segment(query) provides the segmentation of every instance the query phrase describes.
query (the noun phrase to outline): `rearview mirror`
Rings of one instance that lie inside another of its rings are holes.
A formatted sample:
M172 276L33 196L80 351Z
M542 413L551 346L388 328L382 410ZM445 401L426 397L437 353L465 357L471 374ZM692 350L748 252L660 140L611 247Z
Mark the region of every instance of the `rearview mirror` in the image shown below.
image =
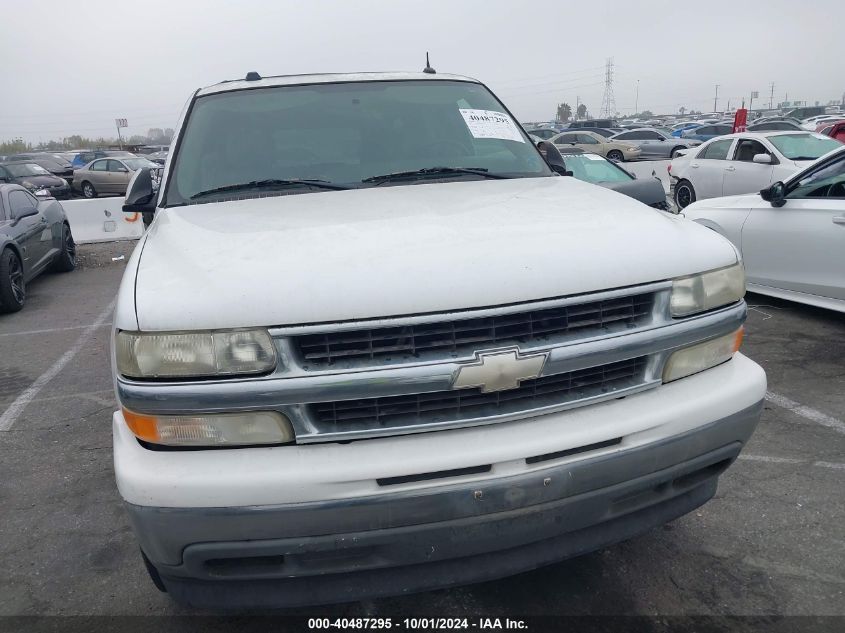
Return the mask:
M543 157L550 168L557 174L565 176L572 176L572 172L567 170L565 164L564 160L561 154L554 144L546 141L539 141L537 145L538 150Z
M152 168L142 168L135 171L127 187L127 192L122 209L124 212L135 213L153 212L155 209L155 195L157 192L153 182L152 173Z
M760 191L761 198L765 201L769 202L774 207L782 207L785 203L785 198L786 192L784 182L779 181L772 184L771 186Z
M760 164L772 164L772 157L768 154L762 153L760 154L755 154L753 157L753 162Z

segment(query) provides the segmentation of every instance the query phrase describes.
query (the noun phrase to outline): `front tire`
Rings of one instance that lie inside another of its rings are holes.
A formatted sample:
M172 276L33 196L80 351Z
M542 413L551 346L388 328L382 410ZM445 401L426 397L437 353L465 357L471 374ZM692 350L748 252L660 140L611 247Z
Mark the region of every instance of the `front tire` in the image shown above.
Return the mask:
M683 146L679 146L674 148L673 148L670 153L670 158L672 159L676 158L680 155L679 152L687 149L687 148Z
M607 159L613 161L620 162L624 162L624 154L619 150L610 150L607 154Z
M53 270L56 272L68 272L73 271L76 267L77 262L76 247L69 225L64 224L62 230L62 247L60 252L53 263Z
M680 210L685 208L696 201L696 196L695 191L691 183L687 180L680 180L676 185L674 191L674 200L676 208Z
M0 313L10 313L20 311L24 306L26 295L22 262L14 251L7 247L0 255Z
M82 192L84 197L90 199L96 198L98 194L96 190L90 182L86 181L82 183Z

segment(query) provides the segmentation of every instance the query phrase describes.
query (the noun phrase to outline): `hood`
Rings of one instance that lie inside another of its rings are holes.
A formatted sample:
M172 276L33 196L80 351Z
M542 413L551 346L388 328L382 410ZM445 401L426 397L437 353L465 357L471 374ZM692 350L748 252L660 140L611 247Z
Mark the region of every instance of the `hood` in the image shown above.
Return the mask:
M761 205L763 201L759 193L739 195L705 199L693 203L683 209L681 213L688 217L693 217L698 209L732 209L753 208Z
M666 202L666 194L662 183L659 179L651 177L621 182L598 183L609 189L630 197L643 203L649 205Z
M53 175L37 175L33 176L18 177L14 180L19 183L26 181L41 187L50 187L67 183L63 179Z
M142 242L135 286L135 309L141 330L203 329L300 324L395 316L473 308L571 295L656 281L729 265L737 261L733 246L714 232L681 218L656 211L614 192L566 176L392 186L259 198L168 208L161 211Z

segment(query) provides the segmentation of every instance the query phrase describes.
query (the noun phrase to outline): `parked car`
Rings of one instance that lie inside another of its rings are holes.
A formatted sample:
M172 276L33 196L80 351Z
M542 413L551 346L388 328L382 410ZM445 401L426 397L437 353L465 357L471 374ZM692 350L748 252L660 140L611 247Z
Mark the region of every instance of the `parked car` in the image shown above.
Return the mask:
M802 126L790 121L768 121L760 123L755 123L747 126L747 131L755 132L776 131L801 131L805 129Z
M757 424L767 387L762 369L738 352L746 310L742 266L734 247L715 232L575 178L559 177L566 165L553 143L543 142L547 163L502 103L478 80L432 73L326 75L261 78L251 72L246 81L225 82L195 91L176 132L176 153L156 190L149 169L138 170L126 196L124 212L159 212L126 266L114 312L113 353L118 410L113 417L114 473L149 573L177 601L203 608L277 606L366 598L512 574L601 547L683 515L714 496L718 475L735 460Z
M699 148L673 160L668 168L674 184L674 200L677 208L682 209L697 200L722 196L748 193L758 191L776 181L784 180L813 161L839 146L838 142L822 135L806 132L776 132L762 133L746 132L713 139Z
M95 198L102 194L121 195L125 194L129 182L134 172L142 168L158 167L157 164L145 158L133 156L121 158L101 158L93 161L82 168L74 171L73 186L74 191L79 191L87 198Z
M39 152L11 155L6 162L24 162L37 164L55 176L65 179L68 183L72 180L73 174L73 170L71 164L63 158L52 154Z
M748 289L758 293L838 311L845 312L845 188L845 147L840 147L782 182L776 182L758 193L705 200L691 205L683 211L687 217L724 235L741 251L748 281Z
M0 313L16 312L22 309L26 300L26 287L36 276L50 269L59 272L68 272L76 267L76 249L70 226L60 203L54 199L37 197L25 188L17 184L0 184Z
M702 126L705 123L697 122L687 122L671 127L671 136L676 138L680 138L684 131L694 129Z
M582 127L575 130L574 131L580 132L591 132L599 135L607 139L611 137L622 130L621 128L617 129L609 128L602 128ZM567 129L562 131L568 131Z
M718 136L722 136L733 132L733 123L716 123L703 125L697 128L688 129L682 132L681 139L687 141L697 141L701 142L709 140Z
M661 181L655 177L639 179L622 167L598 154L586 152L578 148L561 148L561 152L567 169L575 178L610 189L635 199L647 205L660 210L668 211L670 207L667 203L665 190Z
M22 186L33 193L42 189L55 198L70 198L70 187L66 180L54 175L36 163L21 161L0 164L0 183L14 183Z
M840 121L828 127L825 127L822 133L827 136L839 141L845 143L845 121Z
M544 140L547 140L559 134L560 132L559 130L552 128L536 128L532 129L526 130L527 133L535 136Z
M160 165L164 165L169 154L169 151L160 151L154 153L142 156L142 157Z
M667 133L651 128L640 128L622 132L613 136L610 140L614 142L623 142L637 146L641 151L640 158L670 158L676 156L678 152L695 146L701 143L693 140L673 138Z
M618 123L612 119L584 119L582 120L574 120L569 123L568 129L591 128L607 128L618 127Z
M617 141L612 141L596 133L578 130L572 132L568 131L551 138L550 142L557 146L570 146L601 155L611 160L623 161L638 159L641 153L638 147L629 143Z
M98 158L112 157L117 158L129 158L137 156L134 153L122 150L92 150L78 153L72 162L73 169L78 169L82 168L92 161Z

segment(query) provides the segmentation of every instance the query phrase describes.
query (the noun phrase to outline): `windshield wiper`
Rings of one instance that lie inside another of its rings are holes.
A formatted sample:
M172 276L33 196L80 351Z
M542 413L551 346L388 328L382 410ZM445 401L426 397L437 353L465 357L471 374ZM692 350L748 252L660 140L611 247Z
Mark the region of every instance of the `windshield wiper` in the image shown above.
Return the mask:
M493 179L504 179L513 177L504 174L492 173L486 168L476 167L454 167L436 166L415 170L391 173L366 178L361 180L362 183L377 183L386 182L392 180L412 178L416 176L466 174L475 175Z
M802 160L815 160L819 157L805 156L797 156L790 159L793 160L799 161Z
M207 195L253 189L285 187L290 186L307 186L318 188L333 190L344 190L349 189L349 187L332 183L328 181L316 179L265 179L223 186L199 192L190 197L191 200Z

